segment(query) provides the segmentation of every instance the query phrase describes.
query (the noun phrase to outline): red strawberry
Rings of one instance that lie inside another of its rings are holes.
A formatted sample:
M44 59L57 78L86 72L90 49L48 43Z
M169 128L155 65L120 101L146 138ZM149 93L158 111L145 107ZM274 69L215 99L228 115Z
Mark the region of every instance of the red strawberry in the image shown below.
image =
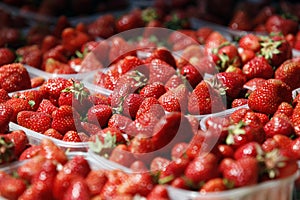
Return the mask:
M208 114L221 111L221 110L225 109L224 103L222 102L222 98L220 94L207 82L203 80L198 84L189 97L188 102L188 110L190 114L194 114L199 115Z
M221 178L214 178L209 180L201 187L200 192L205 192L203 193L210 192L219 192L227 190L227 187L225 183L225 180Z
M105 95L100 93L93 93L95 94L90 94L88 97L89 101L93 104L95 105L100 104L104 104L108 105L110 104L108 96Z
M152 200L156 199L165 200L170 199L168 192L167 187L163 185L155 185L153 189L151 191L147 196L147 198L148 200Z
M296 58L289 59L285 61L276 69L275 74L275 78L278 79L279 79L284 82L292 88L290 89L296 89L300 87L300 80L299 76L300 72L300 59L296 57Z
M13 114L13 109L9 104L1 103L0 104L0 133L6 133L9 129L8 125L12 118Z
M180 74L186 78L189 84L192 88L195 88L199 83L199 82L203 80L202 73L201 75L197 68L190 64L187 64L180 68Z
M123 144L119 144L113 149L109 158L109 160L117 163L123 165L121 166L129 167L136 159L132 153L129 150L127 146L128 145Z
M61 140L63 139L63 135L61 134L56 130L52 128L50 128L46 130L43 134L47 136L55 138Z
M154 156L153 152L154 148L152 140L151 142L151 137L148 137L142 134L137 134L130 142L128 146L129 151L133 154L133 156L139 160L140 160L146 164L146 165L152 161Z
M277 114L283 114L287 116L287 117L291 117L293 113L293 108L291 104L287 102L282 102L278 107L275 113L274 114L275 117Z
M122 113L126 116L132 118L130 119L135 119L136 117L137 112L140 106L144 99L141 95L133 93L134 94L128 94L130 95L126 96L123 102L122 109Z
M187 104L189 92L186 86L182 84L175 88L176 89L169 90L158 99L159 102L163 107L166 111L170 112L181 111L182 113L186 113L187 109Z
M239 147L234 153L234 157L237 161L238 160L245 157L251 157L256 158L257 156L261 156L263 155L263 151L261 145L259 143L255 142L249 142Z
M193 184L195 184L196 188L200 188L198 184L202 181L207 181L213 178L219 177L218 176L218 162L217 158L214 154L210 153L205 154L197 156L194 160L190 162L185 170L184 174L188 180L192 181Z
M182 84L184 84L183 78L182 80L178 75L175 74L171 76L168 81L164 84L165 88L167 91L171 89L175 89L177 87Z
M52 120L50 115L41 112L29 111L22 111L18 113L17 118L17 123L22 126L37 132L39 133L43 133L44 132L51 127L51 124Z
M34 44L33 45L29 45L20 47L16 50L17 58L18 62L29 65L29 66L34 67L40 69L41 67L42 61L42 57L43 55L38 45Z
M5 102L11 98L8 94L8 93L5 89L1 88L0 89L0 103L4 103Z
M263 84L266 80L267 79L259 78L253 78L249 80L244 84L243 88L248 90L248 94L252 93L250 92L253 91L262 85L263 85Z
M34 88L41 86L45 81L45 78L40 76L35 77L31 78L31 87Z
M175 69L170 65L162 60L158 59L153 59L148 63L150 70L149 79L149 83L157 82L166 83L169 79L169 78L175 74Z
M41 144L41 149L39 153L39 155L43 156L44 158L52 160L59 163L64 164L67 162L67 157L63 149L62 149L56 145L53 141L48 139L45 139L41 141L40 146Z
M31 106L33 111L36 111L39 105L43 99L43 95L41 91L37 90L31 90L27 91L21 91L17 92L12 95L12 98L21 98L27 100L28 102Z
M186 169L190 163L190 160L186 158L177 158L177 159L170 161L162 171L160 171L159 176L159 180L158 180L160 184L165 184L170 182L174 180L174 179L183 175Z
M7 64L13 63L15 61L16 57L16 56L12 50L8 48L4 47L0 48L0 57L1 63L0 61L0 66Z
M120 67L120 71L118 71L122 74L124 74L129 71L134 70L136 70L134 69L142 65L143 65L143 61L137 57L135 56L126 56L125 58L119 61Z
M62 105L64 106L61 106L56 110L52 113L52 119L51 128L53 128L60 132L61 134L65 134L68 131L72 130L76 130L80 128L80 116L78 112L72 107L67 105Z
M223 87L225 87L226 95L226 97L230 99L230 100L233 99L237 98L240 93L242 89L244 84L246 81L245 77L239 74L231 72L221 72L216 74L216 78L221 82Z
M292 135L294 131L292 122L289 119L286 115L282 114L280 114L272 117L269 122L267 122L264 126L264 130L266 134L267 137L272 137L277 134L285 135L288 136Z
M80 50L81 46L91 39L89 37L86 33L77 30L71 27L68 27L63 30L61 34L62 42L63 47L71 53L69 54L73 54L76 50Z
M268 114L274 114L276 111L279 105L283 102L291 102L291 89L285 83L280 80L276 79L268 79L262 86L258 88L249 95L248 100L248 104L250 108L251 109L258 112Z
M157 117L158 118L162 117L165 113L164 109L163 108L159 103L159 102L156 98L152 97L149 97L144 99L139 107L138 112L137 110L136 118L138 118L150 110L151 112L155 112Z
M71 130L70 130L66 132L63 137L62 140L68 142L82 142L82 141L77 131Z
M297 21L292 19L286 18L277 14L273 14L268 18L267 19L265 23L266 27L266 30L270 33L283 33L281 34L286 35L289 33L296 34L298 30L298 25Z
M142 196L146 196L150 193L154 186L154 183L153 183L151 174L148 172L142 172L140 173L135 173L129 174L128 178L118 186L117 191L118 193L123 194L127 194L134 195L138 194Z
M239 49L239 52L238 52L241 58L242 64L243 65L250 61L252 59L256 56L254 51L246 49ZM233 71L234 70L239 71L240 68L234 67L236 68L227 68L226 71L231 71L229 70Z
M250 80L254 78L259 78L268 79L273 77L274 72L272 67L264 57L260 56L256 56L245 64L243 65L242 69L247 78L247 80Z
M0 71L0 88L4 89L8 92L12 92L20 90L30 89L31 87L31 83L29 74L27 70L22 64L18 63L12 63L14 64L9 64L1 66Z
M37 108L37 112L41 112L47 114L51 116L54 111L59 109L58 108L58 107L55 106L51 101L47 99L43 99L39 105L38 110Z
M122 15L118 20L116 20L115 24L117 32L121 32L136 28L143 26L144 23L143 22L141 18L141 11L140 9L136 9L127 14Z
M248 99L240 98L236 99L234 99L231 104L231 105L232 108L236 108L241 106L249 104L248 103Z
M44 61L43 67L44 71L53 74L76 74L76 72L69 64L65 63L59 61L54 59L55 58L48 58L48 59Z
M89 24L87 26L87 30L90 35L94 37L104 38L108 38L114 34L115 33L116 33L115 27L114 25L115 19L114 15L108 13L106 14L101 15Z
M69 200L76 199L89 200L91 195L90 194L89 188L84 178L82 177L78 176L74 178L73 179L67 189L64 194L64 200Z
M31 106L28 102L27 100L18 98L12 98L8 100L4 103L11 106L10 107L13 109L13 113L11 117L11 121L16 122L17 122L17 116L20 111L27 111L31 110Z
M90 123L99 124L102 128L106 126L107 126L109 120L112 115L112 110L111 106L102 104L98 104L100 105L95 105L90 108L89 109L87 115L87 121Z
M197 29L197 32L198 40L200 43L201 44L205 44L206 40L208 37L213 31L213 29L209 27L203 26L205 27L201 27Z
M58 101L57 103L59 97L62 90L73 85L73 81L70 79L66 79L58 77L54 78L52 78L47 80L40 88L40 89L45 96L45 98L47 98L55 105L57 105Z
M257 183L258 179L259 168L258 167L258 162L255 158L247 157L246 158L242 158L238 160L234 160L230 158L226 158L221 161L220 168L224 178L228 179L229 181L233 183L235 188L238 188L244 186L253 185Z
M113 114L109 120L108 123L108 127L113 127L118 129L122 132L126 132L125 131L127 127L132 121L133 120L120 114Z
M0 179L2 184L0 186L0 193L3 198L8 199L18 199L23 193L26 189L26 185L24 181L22 179L16 178L10 175L5 172L0 172Z
M157 99L166 92L166 89L164 85L159 82L153 82L153 83L145 85L142 89L141 89L139 94L143 97L145 98L149 97L153 97Z
M150 61L153 59L159 59L165 62L171 66L175 69L177 68L176 62L174 57L168 49L164 48L156 48L152 53L150 57L146 59Z
M247 34L241 37L239 41L239 46L244 49L251 50L255 52L258 52L259 51L261 47L260 44L260 40L259 36L258 36L254 34L251 33Z
M92 196L94 196L101 193L101 191L104 185L108 179L106 175L106 174L105 170L100 169L98 170L91 170L85 179L87 185Z

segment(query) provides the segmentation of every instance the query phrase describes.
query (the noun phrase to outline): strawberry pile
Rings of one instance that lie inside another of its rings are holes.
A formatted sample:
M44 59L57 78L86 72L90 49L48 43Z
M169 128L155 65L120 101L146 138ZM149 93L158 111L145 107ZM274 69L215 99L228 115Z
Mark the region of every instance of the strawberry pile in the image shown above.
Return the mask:
M141 169L129 174L119 170L112 170L97 168L90 163L83 155L78 154L70 157L50 140L43 140L40 145L31 147L22 154L21 162L11 170L11 174L5 171L0 171L0 181L1 179L0 193L2 197L12 200L17 199L29 200L36 199L75 199L88 200L92 198L108 199L112 198L131 199L135 196L144 197L147 199L169 199L168 191L165 186L159 185L152 174Z

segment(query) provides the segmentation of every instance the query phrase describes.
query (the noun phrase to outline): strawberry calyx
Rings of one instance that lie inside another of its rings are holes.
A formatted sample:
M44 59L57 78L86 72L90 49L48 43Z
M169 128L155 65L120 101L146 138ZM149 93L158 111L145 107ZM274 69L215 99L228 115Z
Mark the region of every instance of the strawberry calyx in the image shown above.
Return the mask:
M212 78L205 80L204 81L212 88L217 91L218 91L218 92L221 96L225 96L226 95L226 91L228 88L224 86L224 84L216 77L212 77Z
M161 184L167 184L171 182L171 181L175 179L175 176L171 174L171 175L163 177L164 178L159 178L158 183Z
M288 158L280 154L280 150L279 149L275 149L270 152L266 153L263 159L264 165L265 163L265 169L269 176L269 178L273 179L277 177L279 174L279 168L282 168L286 166L286 161L288 161Z
M227 127L228 131L228 136L226 138L226 144L229 145L236 143L234 141L234 136L239 135L245 134L246 133L244 129L242 128L246 126L246 123L242 121L238 122L240 123L234 124L233 124Z
M265 59L269 60L273 58L273 55L278 54L282 53L281 52L279 49L280 45L284 42L281 40L275 41L269 38L266 38L262 40L261 44L260 55L261 55L266 58Z
M147 23L153 20L155 20L159 18L159 16L155 8L152 8L150 7L142 11L141 17L143 21Z
M109 157L109 154L112 149L116 147L117 143L117 139L115 135L114 135L109 132L107 132L104 137L103 140L104 141L101 141L100 136L96 136L95 139L95 141L91 142L88 143L90 149L94 152L107 158Z
M84 99L89 96L89 92L87 92L85 87L83 83L81 82L76 82L76 81L72 79L73 85L70 87L68 87L62 90L62 92L70 92L74 94L75 99L79 100L80 102L81 104L83 100Z
M5 163L9 161L10 161L13 154L14 148L14 143L10 140L8 140L4 137L0 137L0 165L1 163Z

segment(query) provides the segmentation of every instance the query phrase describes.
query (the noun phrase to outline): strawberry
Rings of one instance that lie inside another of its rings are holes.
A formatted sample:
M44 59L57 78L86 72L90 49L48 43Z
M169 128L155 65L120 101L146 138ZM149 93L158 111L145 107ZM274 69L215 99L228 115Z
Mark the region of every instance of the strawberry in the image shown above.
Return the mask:
M17 116L20 111L27 111L31 110L31 106L28 102L27 100L19 98L12 98L8 100L4 103L10 106L13 110L13 113L11 117L11 121L16 122L17 122Z
M26 159L30 159L38 155L39 151L40 151L41 147L40 145L31 145L25 149L21 154L19 157L20 162L21 161Z
M10 64L14 62L16 58L15 54L14 53L11 49L5 47L1 47L3 48L0 48L0 57L1 63L0 61L0 66L7 64Z
M264 130L266 134L267 137L271 137L277 134L286 135L286 136L290 136L292 135L294 131L292 123L286 115L282 114L278 115L276 115L271 118L269 122L267 122L264 126Z
M241 106L249 104L248 103L248 99L240 98L236 99L234 99L231 104L231 108L236 108Z
M238 30L249 31L251 30L253 25L252 25L251 21L252 22L251 18L248 13L240 9L239 9L234 12L232 17L230 21L228 27L234 30Z
M94 105L103 104L109 105L110 104L108 96L105 95L100 93L93 93L95 94L91 94L88 96L88 100Z
M213 178L219 177L218 176L218 162L217 158L214 154L210 153L205 154L197 156L194 160L190 162L186 168L184 173L185 177L195 185L196 189L199 189L199 183L202 181L207 181Z
M61 91L68 87L70 87L73 85L73 81L70 79L66 79L58 77L54 78L52 78L47 80L39 89L45 96L45 98L47 98L55 105L59 104L57 102L60 95Z
M52 128L50 128L43 132L44 135L55 138L61 140L63 139L63 135L61 134L56 130Z
M260 40L259 36L258 36L254 34L250 33L245 35L244 35L239 39L238 43L241 48L254 51L254 52L258 52L259 51L261 47L260 44Z
M109 158L109 160L117 163L123 165L121 166L129 167L136 159L132 153L129 150L127 146L128 145L123 144L119 144L113 149Z
M100 194L101 191L108 178L107 178L105 170L99 169L97 170L91 170L85 179L87 185L92 196L96 196L94 195Z
M125 58L119 61L120 63L120 69L121 67L120 72L121 74L125 74L127 72L131 70L133 70L138 67L142 65L143 65L143 61L137 57L135 56L126 56Z
M202 80L196 87L192 92L188 99L188 110L190 114L198 114L202 115L203 114L207 114L221 111L221 110L225 109L224 103L222 102L222 98L220 94L206 81Z
M39 105L43 99L43 95L41 91L37 90L31 90L27 91L21 91L17 92L12 95L12 98L20 98L24 99L28 101L28 104L30 104L33 111L36 111L39 106Z
M248 104L250 108L251 109L258 112L268 114L274 114L276 111L279 105L283 102L291 102L291 89L285 83L280 80L276 79L268 79L262 86L258 88L249 95L248 100Z
M59 110L57 109L59 108L54 105L53 104L50 100L46 99L43 99L39 105L37 111L37 112L41 112L47 114L51 116L54 111L57 110Z
M11 98L8 94L8 93L5 89L1 88L0 89L0 103L4 103L5 102Z
M150 57L147 58L148 61L150 61L154 59L158 59L163 61L170 65L171 66L175 69L177 68L176 62L174 57L168 49L164 48L160 47L162 48L157 48L151 53Z
M132 10L130 13L122 15L119 19L116 20L115 24L117 32L121 32L140 27L144 24L141 18L141 10L139 9L134 9L136 10Z
M210 192L219 192L227 190L227 187L225 183L225 180L221 178L214 178L209 180L201 187L200 192L205 192L203 193Z
M101 128L107 126L109 120L112 115L112 110L111 106L102 104L97 104L99 105L95 105L91 107L90 107L87 113L87 121L90 123L99 124Z
M243 88L248 90L248 92L246 93L250 94L252 90L253 91L255 90L259 87L266 81L266 79L260 78L253 78L249 80L244 84Z
M216 74L216 78L221 82L226 89L226 97L230 100L237 98L241 91L243 86L246 81L245 77L236 73L230 72L221 72Z
M82 141L77 131L71 130L70 130L66 132L63 137L62 140L68 142L82 142Z
M76 199L89 200L90 198L90 193L89 188L84 178L79 176L78 176L74 178L73 179L65 192L64 197L63 199L66 200Z
M182 84L184 84L184 83L183 79L178 76L179 75L173 74L175 75L172 75L164 85L166 90L167 91L171 89L175 89L177 87Z
M85 43L90 40L89 36L85 33L77 30L71 27L68 27L63 30L61 34L62 44L64 48L70 52L70 54L73 54L76 50L80 50L81 46Z
M4 89L8 92L12 92L20 90L30 89L31 87L30 77L28 72L26 68L20 63L11 63L13 64L9 64L1 66L0 71L0 88Z
M274 72L272 67L265 58L266 57L259 56L257 56L255 57L243 65L242 70L243 72L246 76L247 80L250 80L254 78L259 78L268 79L273 77Z
M275 67L275 69L279 67L284 61L292 58L292 48L286 40L281 36L271 36L273 37L268 37L261 42L261 48L259 54L265 57L271 65Z
M64 63L54 59L55 58L48 58L48 59L44 61L43 67L44 71L53 74L76 74L76 72L71 66L66 63Z
M68 55L66 50L61 44L57 45L45 52L44 51L43 57L42 70L45 70L45 65L48 59L49 60L56 61L58 63L62 63L66 64L68 61ZM51 65L48 67L51 69L53 69L51 66ZM48 63L50 64L52 63Z
M52 160L59 163L64 164L67 162L67 157L64 151L60 147L56 146L56 145L53 141L48 139L45 139L41 141L40 146L41 144L41 149L39 153L39 155L43 156L44 158Z
M154 83L147 84L141 89L139 94L143 97L145 98L149 97L153 97L157 99L166 92L166 88L165 87L162 83L158 82L152 82Z
M109 120L108 123L108 127L113 127L118 129L122 132L126 132L125 131L127 127L132 121L133 120L129 118L120 114L113 114Z
M234 159L238 160L245 157L251 157L256 158L258 156L262 156L263 154L264 153L260 144L256 142L250 142L243 145L236 149L236 151L234 153Z
M65 191L72 185L72 181L77 179L75 178L79 177L84 178L90 173L91 169L86 159L82 156L75 156L65 164L64 165L61 171L59 171L56 177L55 176L53 191L54 198L58 199L62 199L62 197L66 197L66 195Z
M114 34L116 32L114 24L115 20L115 16L111 14L107 13L99 16L93 21L87 25L87 30L90 35L94 37L104 38L108 38Z
M206 40L210 34L214 31L213 29L207 26L202 26L204 27L200 27L198 28L196 33L198 37L198 42L199 40L200 44L205 44Z
M128 94L130 95L126 96L123 102L122 109L122 113L126 116L132 118L130 119L135 119L140 106L144 99L145 98L138 94Z
M145 135L141 134L137 134L130 142L128 146L129 151L133 154L133 156L139 160L140 160L146 164L146 165L153 160L154 154L153 155L154 146L152 140L151 142L151 137L146 137Z
M1 144L0 146L2 150L1 151L0 160L0 164L10 163L11 162L16 159L16 156L14 154L14 148L15 146L13 142L9 139L1 136L0 139Z
M187 108L187 104L189 92L186 86L182 84L175 88L176 89L169 90L158 99L159 102L163 107L166 111L171 112L181 111L182 113L186 113Z
M248 62L256 56L254 51L246 49L239 49L239 52L238 52L241 58L242 64L242 66ZM236 67L231 69L230 67L225 70L227 71L232 70L233 72L233 69L237 70L238 72L240 68L238 68Z
M278 107L275 113L274 114L275 117L277 114L283 114L287 116L287 117L291 117L293 113L293 108L291 104L286 102L282 102Z
M10 175L5 172L0 172L0 178L1 182L0 191L1 196L6 199L18 199L23 193L26 189L26 185L24 181L21 179L14 177Z
M42 42L41 45L41 49L42 53L44 53L59 44L59 39L53 35L48 35L44 37Z
M148 200L152 200L156 199L165 200L170 199L168 191L166 186L162 185L155 185L153 189L151 191L147 196L147 198Z
M191 161L186 158L179 158L171 161L170 161L162 171L160 171L159 176L159 180L157 181L161 184L165 184L168 183L172 181L176 178L182 176L182 175L185 171L190 162Z
M13 109L9 104L1 103L0 104L0 133L6 133L9 129L9 127L8 126L11 119L13 115Z
M184 154L188 146L188 143L184 142L178 142L180 143L175 144L173 148L172 149L171 154L171 158L174 160L178 158L181 158Z
M17 118L17 123L22 126L37 132L39 133L43 133L44 132L51 127L51 124L52 120L50 115L44 113L32 111L22 111L18 113Z
M188 65L184 65L181 69L180 67L180 74L185 77L191 87L191 88L195 88L199 83L199 82L203 80L202 73L201 75L197 68L190 64L186 64Z
M135 173L129 174L128 178L118 186L117 191L118 193L123 194L127 194L134 195L138 194L142 196L146 196L150 193L154 186L154 183L153 183L151 174L149 172L145 172L143 173Z
M281 33L284 35L286 35L290 33L295 34L297 33L298 29L297 21L292 19L286 18L277 14L274 14L270 16L265 23L266 29L269 33Z
M162 117L165 113L165 112L163 108L159 103L159 102L156 98L152 97L147 97L149 98L145 98L140 105L136 115L136 118L138 118L145 113L149 111L157 113L156 114L157 118L158 118Z
M16 52L18 62L28 65L35 68L39 69L41 68L43 55L38 45L34 44L32 45L23 46L17 49Z
M162 60L155 58L157 59L153 59L148 63L150 70L149 79L149 83L157 82L166 83L169 79L171 76L175 74L175 71L173 67L167 63Z
M229 181L233 183L235 188L238 188L244 186L253 185L257 183L258 179L258 175L259 171L258 162L255 158L247 157L246 158L242 158L238 160L234 160L230 158L226 158L221 161L220 166L221 172L224 178L228 179Z
M298 75L299 73L300 75L300 59L296 57L296 58L289 59L285 61L276 69L275 74L275 78L278 79L279 79L284 82L292 88L290 89L295 89L300 87L300 79Z
M41 77L42 76L39 76L31 78L31 87L34 88L41 86L45 81L45 78Z
M111 63L115 63L119 61L119 59L121 59L129 55L136 55L135 49L133 49L132 45L125 41L126 40L119 36L115 36L117 37L111 37L109 41L111 45L109 51L108 56L109 64Z
M75 130L78 128L80 128L80 116L78 112L72 107L67 105L63 105L53 112L52 113L52 119L51 128L53 128L60 132L61 134L65 134L66 132L71 130Z

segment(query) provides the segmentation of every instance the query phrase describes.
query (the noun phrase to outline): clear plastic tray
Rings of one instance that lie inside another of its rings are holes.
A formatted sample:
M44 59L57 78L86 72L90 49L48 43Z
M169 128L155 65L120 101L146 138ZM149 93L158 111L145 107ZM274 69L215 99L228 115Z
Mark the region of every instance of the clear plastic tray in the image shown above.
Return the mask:
M172 187L168 187L168 191L171 199L190 200L292 200L293 198L294 182L299 176L299 170L293 175L283 179L279 179L265 182L252 186L239 188L226 191L222 192L203 193L179 189Z
M298 89L294 89L292 92L292 97L294 100L299 93L300 95L300 88L296 88Z

